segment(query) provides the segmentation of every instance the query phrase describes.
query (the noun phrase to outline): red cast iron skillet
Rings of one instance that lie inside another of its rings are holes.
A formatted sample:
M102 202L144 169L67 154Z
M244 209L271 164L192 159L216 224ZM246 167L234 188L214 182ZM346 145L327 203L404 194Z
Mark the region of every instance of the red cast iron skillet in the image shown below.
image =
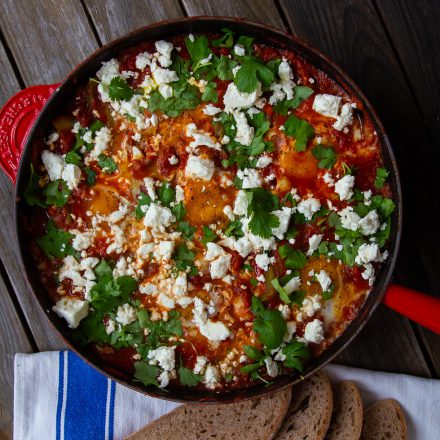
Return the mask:
M0 160L4 170L16 184L16 207L15 216L20 255L24 265L25 273L33 293L45 314L70 348L80 355L85 361L110 378L133 389L149 395L180 402L227 403L264 395L296 383L317 371L330 361L355 338L381 301L410 318L435 331L440 333L440 300L396 285L389 285L397 255L401 232L402 201L398 170L392 149L383 127L371 105L351 79L329 59L303 41L291 35L266 26L238 19L219 17L195 17L161 22L137 30L99 49L73 70L60 85L36 86L20 92L8 101L0 113ZM20 221L30 216L29 208L21 196L29 178L32 152L40 151L41 140L52 119L74 95L77 84L86 81L95 74L103 62L115 56L120 52L145 40L165 39L177 34L200 33L220 31L224 27L230 28L238 34L248 35L275 47L292 49L325 72L351 94L356 96L364 103L364 110L372 119L383 148L384 165L390 172L389 182L396 205L388 248L390 255L379 272L375 285L358 315L348 326L342 335L320 356L312 361L301 376L294 373L276 378L271 386L258 384L251 388L217 394L212 392L185 389L168 391L142 385L124 373L106 364L94 355L90 348L80 346L73 342L67 324L51 311L52 304L46 291L39 279L38 272L29 251L28 242Z

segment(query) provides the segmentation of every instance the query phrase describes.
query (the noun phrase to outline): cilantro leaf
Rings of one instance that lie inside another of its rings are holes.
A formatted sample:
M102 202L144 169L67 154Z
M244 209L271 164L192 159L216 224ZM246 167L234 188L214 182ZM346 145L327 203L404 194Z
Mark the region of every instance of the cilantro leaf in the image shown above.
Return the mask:
M78 166L82 165L80 153L79 155L77 152L72 150L67 153L65 157L65 162L69 164L71 164L78 165Z
M281 115L285 116L290 109L295 109L306 99L314 93L313 89L305 86L295 86L293 89L294 94L294 98L289 100L279 101L275 104L273 108L275 112Z
M300 119L293 115L291 115L286 121L284 125L285 129L285 134L295 138L295 149L300 152L305 151L308 141L313 137L315 132L313 128L307 121Z
M203 380L203 376L199 374L196 374L190 369L182 366L178 368L178 370L179 378L182 385L191 387L196 386L199 382Z
M271 283L274 288L279 294L280 299L285 303L290 305L291 301L288 294L284 288L281 285L278 279L276 278L275 278L271 280Z
M177 221L178 221L182 220L185 216L186 214L186 210L184 205L183 202L179 202L178 204L171 208L171 210Z
M385 182L389 175L389 172L384 168L377 168L376 172L375 183L374 183L376 188L379 189L381 189L385 183Z
M218 237L216 233L209 227L205 225L205 226L202 227L203 236L201 240L201 241L206 248L208 242L212 242Z
M266 356L256 348L252 346L246 345L245 346L244 344L243 349L246 355L250 358L258 361L264 358Z
M305 255L299 250L295 249L289 245L283 245L278 248L279 255L286 261L284 261L286 268L293 270L298 270L303 268L307 263L307 259Z
M121 100L128 101L131 99L134 94L134 92L125 80L118 76L115 76L111 81L109 85L109 95L112 100L121 101Z
M48 205L54 205L57 207L61 207L66 204L71 193L71 190L67 187L67 183L61 179L49 183L43 191L43 195L46 197L45 204Z
M53 221L49 221L46 227L47 233L43 236L37 239L37 243L45 253L48 257L63 258L67 255L73 255L75 251L71 244L71 242L74 237L74 235L56 227Z
M217 86L215 82L209 82L204 91L202 95L202 99L204 102L208 102L206 101L217 103L218 99L218 94L216 88Z
M273 194L261 188L256 188L247 191L248 201L249 199L248 210L248 215L251 219L249 223L249 227L252 233L264 238L268 238L272 236L272 229L279 226L279 220L277 216L270 213L277 208L278 198Z
M118 168L115 162L112 157L102 154L98 156L98 165L102 170L103 172L108 174L112 174L117 171Z
M96 172L90 168L88 167L87 166L84 170L86 174L86 182L88 186L94 186L96 182Z
M261 315L254 320L253 325L253 329L257 334L260 341L269 349L276 349L283 341L284 335L287 329L286 323L279 310L265 310Z
M265 308L263 304L260 299L255 296L253 296L251 302L251 310L254 315L258 317L262 316L265 310Z
M286 367L295 369L302 373L304 367L304 362L308 361L311 357L311 352L309 347L304 343L297 341L293 341L287 345L282 349L282 353L287 357L283 362Z
M244 236L244 234L242 230L242 225L241 221L237 220L230 222L224 232L227 237L233 236L237 238L239 238Z
M177 269L181 271L186 271L189 267L189 274L194 276L197 272L197 269L194 264L195 253L189 250L186 244L183 243L178 246L173 255L173 258L175 262Z
M152 385L159 386L157 379L159 373L159 369L157 366L151 365L145 362L135 362L134 364L135 370L134 377L145 385Z
M195 232L197 228L184 221L180 221L177 226L177 231L181 232L184 237L189 240L192 240Z
M261 365L258 363L253 363L244 366L240 368L240 372L244 374L248 374L253 372L259 369Z
M150 197L142 191L139 196L139 199L138 204L135 210L135 213L136 219L140 220L141 219L145 216L145 212L142 210L142 206L148 206L150 205L152 201Z
M168 182L164 182L160 188L158 190L157 196L160 201L164 206L168 206L169 207L171 203L175 201L175 190L172 185Z
M37 205L35 206L45 207L45 203L43 202L41 193L41 189L38 183L41 176L37 175L32 164L30 167L31 171L29 181L23 193L23 195L27 203L31 206Z
M237 62L227 57L228 56L221 55L217 65L216 67L216 71L218 76L220 80L228 81L233 79L234 77L232 71L233 68L237 66Z
M213 47L221 47L230 48L233 46L234 32L227 28L222 28L221 30L224 34L220 37L219 38L212 41L211 43Z
M202 59L207 59L212 52L209 48L209 42L206 36L203 35L199 36L194 36L193 41L188 37L189 36L185 37L185 44L189 54L193 62L193 66L196 66Z
M266 86L269 86L274 80L275 76L274 72L259 59L254 57L244 57L240 68L237 72L234 78L234 81L239 91L246 93L251 93L256 90L260 81Z
M332 147L326 147L318 143L312 150L313 154L318 161L318 167L321 168L332 169L336 162L336 155Z

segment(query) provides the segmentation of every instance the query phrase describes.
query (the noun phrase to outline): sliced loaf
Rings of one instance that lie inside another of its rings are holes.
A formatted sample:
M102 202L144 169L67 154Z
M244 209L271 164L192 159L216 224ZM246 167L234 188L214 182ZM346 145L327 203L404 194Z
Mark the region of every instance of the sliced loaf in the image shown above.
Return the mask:
M260 440L272 440L280 427L289 406L291 395L291 388L281 391L262 398L249 400L240 403L216 405L183 405L170 413L150 423L136 433L127 438L127 440L203 440L241 440L245 439Z
M361 440L407 440L407 430L405 418L402 409L396 401L389 399L385 400L381 400L375 403L364 412L364 419Z
M322 440L326 433L330 422L333 405L333 401L331 385L327 375L323 372L319 372L292 388L292 399L285 419L276 437L277 440Z
M347 381L343 381L332 385L333 395L333 410L330 425L325 438L327 440L359 440L362 431L363 411L363 406L359 391L354 383Z

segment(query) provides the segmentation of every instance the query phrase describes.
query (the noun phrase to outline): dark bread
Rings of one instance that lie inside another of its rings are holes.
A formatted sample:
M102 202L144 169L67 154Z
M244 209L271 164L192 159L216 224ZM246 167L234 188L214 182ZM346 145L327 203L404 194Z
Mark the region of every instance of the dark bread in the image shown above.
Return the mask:
M396 401L389 399L385 400L381 400L375 403L364 412L364 419L361 440L407 440L407 430L405 418L402 409Z
M269 440L273 438L280 427L289 406L291 395L291 387L279 392L257 399L248 400L240 403L217 405L183 405L170 413L152 422L137 432L128 437L127 440L206 440L210 439L225 440L242 440L246 439L259 440Z
M327 375L323 372L319 372L292 388L292 399L285 419L276 437L277 440L322 440L326 433L330 422L333 405L333 401L331 385Z
M349 381L344 381L332 385L333 395L333 410L330 425L325 438L327 440L359 440L362 431L363 415L363 406L359 391L355 384Z

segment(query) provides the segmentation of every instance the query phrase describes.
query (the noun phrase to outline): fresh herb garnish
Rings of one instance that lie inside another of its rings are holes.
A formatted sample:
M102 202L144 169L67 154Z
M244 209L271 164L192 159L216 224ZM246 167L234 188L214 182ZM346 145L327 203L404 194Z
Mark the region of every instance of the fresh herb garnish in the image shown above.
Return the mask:
M135 213L136 219L140 220L141 219L145 216L145 213L142 208L144 206L148 206L150 205L152 201L150 197L142 191L139 196L137 207L136 206Z
M305 255L299 250L295 249L289 245L283 245L278 248L279 253L284 262L287 269L296 270L302 269L307 263L307 259Z
M203 376L199 374L194 373L191 369L181 366L178 369L179 378L182 385L191 387L196 386L199 382L203 380Z
M198 271L194 263L195 253L188 249L187 245L183 243L178 245L173 255L173 258L175 262L176 268L180 271L185 271L189 268L189 275L196 275Z
M295 138L295 147L296 151L300 152L305 151L308 142L314 135L314 128L307 121L300 119L293 115L291 115L286 121L284 125L285 129L284 131L286 135L290 136Z
M284 303L289 304L291 303L291 301L288 294L284 288L282 287L278 278L275 278L271 280L271 283L274 288L278 293L280 298Z
M102 154L98 156L98 161L97 165L101 168L103 172L108 174L112 174L116 172L118 168L117 165L112 157Z
M134 363L135 371L133 376L145 385L152 385L159 386L157 379L159 373L159 369L157 366L148 364L147 362L139 361Z
M279 114L285 116L287 115L289 110L295 109L306 99L314 93L313 89L305 86L295 86L293 89L294 94L294 98L289 100L280 101L276 103L273 107L274 111Z
M133 96L134 92L125 80L118 76L111 79L109 86L109 95L112 100L121 101L121 100L125 101L129 101Z
M312 150L313 154L318 161L318 168L322 168L331 169L335 165L337 157L332 147L326 147L318 143Z
M212 242L215 241L218 236L217 235L210 227L205 225L205 226L202 227L203 236L201 240L201 241L205 247L206 246L208 242Z
M389 172L384 168L377 168L376 172L375 183L374 183L376 188L379 189L381 189L385 183L386 179L388 178Z
M64 206L67 202L71 193L71 191L68 187L66 182L61 179L49 183L43 191L42 193L46 198L45 202L45 206L52 205L57 206L55 207L60 207Z
M279 226L279 218L275 215L271 213L273 210L277 209L279 202L278 198L272 193L261 188L254 188L256 189L247 190L248 202L248 214L250 220L248 225L253 234L257 235L264 238L268 238L272 236L272 229Z
M74 235L56 227L53 221L48 221L46 228L47 233L43 236L37 239L37 243L45 253L48 257L63 258L68 255L73 255L75 251L71 244L71 242L74 237Z

